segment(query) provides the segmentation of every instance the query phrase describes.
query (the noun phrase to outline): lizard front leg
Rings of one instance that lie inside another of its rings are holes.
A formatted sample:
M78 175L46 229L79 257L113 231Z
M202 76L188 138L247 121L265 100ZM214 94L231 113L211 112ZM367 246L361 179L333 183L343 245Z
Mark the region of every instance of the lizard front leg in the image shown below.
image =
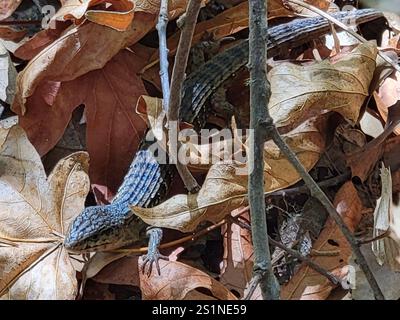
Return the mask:
M146 233L149 238L148 252L143 258L144 263L143 264L142 271L144 274L147 264L149 264L147 275L150 276L152 271L153 265L154 263L160 276L161 273L159 263L159 259L168 260L170 259L167 256L161 255L159 251L159 246L162 240L163 232L161 228L149 227Z

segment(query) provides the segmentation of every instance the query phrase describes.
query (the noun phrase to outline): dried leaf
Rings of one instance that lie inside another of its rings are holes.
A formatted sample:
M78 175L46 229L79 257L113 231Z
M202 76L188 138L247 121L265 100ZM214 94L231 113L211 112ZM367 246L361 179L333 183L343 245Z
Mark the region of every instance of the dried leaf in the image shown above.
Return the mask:
M375 62L377 54L376 44L370 42L359 45L356 49L335 63L324 61L305 66L301 66L290 63L282 63L273 68L269 75L270 77L272 94L270 104L271 115L278 127L285 127L292 128L313 115L334 110L339 113L353 125L357 122L361 106L369 93L368 89L375 69Z
M236 224L229 224L224 226L221 232L224 236L224 258L220 278L221 283L230 290L239 293L239 298L243 298L246 287L252 277L253 269L253 247L251 237L251 233L249 230L242 228ZM252 297L253 300L257 296L262 296L259 287L258 287ZM249 213L240 216L243 218L249 220ZM232 215L236 214L232 211Z
M0 100L1 100L9 104L13 102L15 92L17 72L6 48L0 42Z
M11 120L1 122L0 133L1 148L0 153L1 172L0 181L0 219L2 223L0 227L0 238L15 244L15 246L0 247L0 295L10 299L74 299L77 291L77 285L74 269L67 253L62 246L62 236L71 220L83 210L85 199L89 189L89 182L87 174L88 164L87 154L82 152L76 153L60 161L51 174L47 179L39 156L21 128L17 125L15 119L13 124Z
M392 182L390 170L382 166L381 171L381 179L382 189L381 198L377 200L377 205L374 212L374 227L373 238L378 237L386 233L388 237L372 242L372 250L376 257L379 265L382 265L386 262L391 270L395 272L400 272L400 226L399 222L400 212L399 207L393 204L392 195Z
M149 278L146 274L140 273L140 285L142 292L142 296L144 300L182 300L192 291L198 288L205 288L210 290L214 298L221 300L237 300L235 296L226 288L222 284L203 272L182 263L174 261L160 261L161 276L154 271ZM142 268L142 261L139 261L139 268Z
M12 108L17 114L24 115L26 112L26 102L29 97L36 93L36 89L41 85L47 85L48 82L64 82L76 79L90 71L103 68L107 62L113 58L120 50L142 38L154 25L156 17L151 15L141 13L136 15L136 17L128 30L124 32L119 32L113 29L93 23L87 23L71 29L58 39L35 56L18 76L16 98Z
M17 42L23 39L27 33L27 31L25 30L17 30L10 27L2 26L0 26L0 39L1 39L9 41Z
M85 17L90 21L97 23L101 25L107 26L119 31L126 31L133 19L134 15L134 9L135 5L132 0L83 0L85 1L77 0L68 0L56 14L52 19L62 21L73 20L75 24L79 24L83 22ZM101 4L108 4L107 10L89 10L90 7L97 6Z
M5 19L12 15L14 12L18 7L22 1L23 0L2 0L0 3L0 21Z
M400 297L400 273L391 271L387 265L380 266L376 261L376 258L373 253L370 246L362 246L361 251L365 258L369 266L383 293L386 300L398 300ZM351 298L355 300L376 300L370 286L363 272L355 261L355 257L353 255L350 261L350 270L348 278L351 286Z
M51 82L39 87L35 94L29 98L27 104L29 112L20 119L21 126L26 130L30 139L42 156L54 147L61 137L71 118L73 110L80 105L84 103L87 126L87 147L91 159L90 168L91 183L98 190L97 197L110 201L119 186L134 155L146 129L146 124L134 111L134 107L138 98L146 92L143 84L136 73L141 67L139 58L127 50L123 50L116 56L101 70L93 71L73 81L65 82Z
M205 181L199 193L187 195L177 195L157 206L152 208L132 207L133 212L150 225L175 229L184 232L193 231L199 223L206 220L216 222L223 218L232 211L245 203L246 199L248 178L246 165L238 162L220 162L211 166ZM284 137L305 167L310 170L319 159L325 145L323 131L319 126L324 127L324 119L310 119ZM265 144L264 160L265 164L265 191L269 192L286 187L300 180L300 176L271 140Z
M337 278L345 279L348 272L348 261L352 253L350 246L337 225L332 218L329 218L323 230L313 245L313 249L321 252L326 251L335 251L340 250L339 256L321 256L311 257L312 261L334 274ZM327 298L332 290L336 287L329 280L303 263L300 268L291 279L290 281L281 288L281 298L287 300L291 299L314 300L323 300ZM352 182L346 182L340 189L336 195L334 202L334 206L350 230L354 231L361 219L362 203Z

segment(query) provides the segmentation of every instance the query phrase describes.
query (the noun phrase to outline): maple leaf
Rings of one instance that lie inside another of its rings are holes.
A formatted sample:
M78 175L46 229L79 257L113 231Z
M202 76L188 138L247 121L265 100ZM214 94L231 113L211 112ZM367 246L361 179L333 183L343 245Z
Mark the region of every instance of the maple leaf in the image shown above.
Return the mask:
M0 179L0 273L0 296L5 299L74 299L77 292L77 282L74 269L67 252L62 245L63 237L70 223L83 209L86 196L89 190L88 165L88 158L87 153L81 152L75 153L59 162L47 179L40 157L29 141L25 133L16 122L16 117L0 122L0 161L2 169Z
M103 69L93 71L75 80L66 82L51 82L39 87L35 94L27 100L28 111L25 116L20 117L21 126L25 129L30 139L42 156L52 149L62 136L71 118L73 110L80 105L84 103L87 125L87 146L91 161L90 166L90 172L91 182L95 187L106 199L110 200L119 186L134 155L146 129L146 124L134 111L134 107L139 96L146 93L144 86L136 72L140 69L140 64L137 56L125 49L112 59Z

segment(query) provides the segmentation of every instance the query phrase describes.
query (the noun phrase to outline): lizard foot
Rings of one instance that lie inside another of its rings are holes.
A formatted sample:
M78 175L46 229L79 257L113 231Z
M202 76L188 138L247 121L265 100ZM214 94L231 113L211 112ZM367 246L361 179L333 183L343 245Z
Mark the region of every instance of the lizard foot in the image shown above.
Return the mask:
M147 230L147 234L149 237L149 242L148 251L147 255L143 256L143 262L142 272L145 273L146 266L149 264L147 275L150 276L153 268L153 264L155 264L159 275L161 274L160 269L159 263L159 259L165 260L169 260L168 256L161 255L158 248L160 244L162 237L162 230L159 228L149 227Z
M150 276L152 272L153 266L154 263L158 272L158 275L161 275L160 267L159 265L159 261L160 259L169 261L169 257L164 255L160 254L158 250L157 250L153 252L150 252L146 255L142 257L142 258L144 262L142 268L142 272L145 273L146 267L148 263L149 265L147 276Z

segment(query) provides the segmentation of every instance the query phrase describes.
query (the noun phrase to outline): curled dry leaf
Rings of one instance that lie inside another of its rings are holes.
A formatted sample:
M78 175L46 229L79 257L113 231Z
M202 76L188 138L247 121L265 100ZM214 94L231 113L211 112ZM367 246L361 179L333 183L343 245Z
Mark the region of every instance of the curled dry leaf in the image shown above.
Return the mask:
M132 0L86 0L82 1L80 0L67 0L52 19L63 21L72 20L76 24L80 24L86 19L101 25L107 26L119 31L126 31L133 19L135 4ZM97 10L99 9L89 10L92 7L104 4L104 9L106 9L105 5L108 4L107 10Z
M39 156L14 118L0 123L0 161L2 169L0 179L0 243L7 244L0 247L0 294L3 298L16 299L74 299L77 292L77 283L74 269L69 258L68 254L62 245L62 237L70 223L84 208L84 202L89 189L89 180L87 175L88 165L88 155L82 152L76 153L60 161L47 179Z
M0 41L0 100L10 104L13 100L15 92L15 88L16 82L17 72L12 61L8 52Z
M399 121L400 119L400 112L397 110L395 119L388 119L389 114L394 111L395 108L399 109L396 105L400 100L400 72L397 71L389 77L384 80L384 81L376 92L374 92L374 96L379 113L386 122L390 120ZM400 127L394 130L396 134L400 134Z
M224 256L223 265L221 269L220 282L230 290L239 293L239 298L243 298L246 287L252 278L253 270L254 254L251 235L251 231L240 227L238 224L231 224L223 225L222 232L224 239ZM261 292L258 286L252 297L253 301L255 299L261 298ZM250 219L248 212L240 216L249 221ZM232 211L232 215L236 214Z
M340 251L338 256L321 256L311 257L312 261L329 271L340 279L346 279L348 272L348 261L352 253L350 246L337 225L332 218L329 218L324 228L312 248L320 252ZM300 268L294 275L287 284L282 287L281 294L281 298L285 300L293 299L316 300L323 300L327 298L332 290L336 287L329 280L303 263ZM336 195L334 202L334 206L350 230L354 231L361 219L362 213L362 204L357 192L352 182L350 181L343 185Z
M376 44L369 42L358 46L350 53L334 63L327 60L302 67L291 63L282 63L273 68L269 75L271 83L272 96L270 102L270 112L277 126L289 130L313 115L334 110L339 113L353 125L357 122L362 104L369 93L369 86L375 71L377 51Z
M390 171L391 170L382 166L381 171L382 191L381 198L378 199L374 214L374 230L373 234L374 238L387 234L387 237L372 242L372 249L377 259L378 264L381 265L387 263L390 269L395 272L400 272L400 208L394 205L392 197L392 180Z
M197 269L176 261L160 261L161 276L156 272L152 272L152 274L149 278L146 274L140 273L140 285L142 292L142 296L144 300L182 300L192 291L196 290L198 288L205 288L211 291L212 295L211 299L216 298L220 300L238 300L227 288L225 288L222 284L203 272ZM143 262L139 258L139 271L141 268Z
M224 161L212 165L201 189L198 194L182 195L177 195L155 207L151 208L132 207L132 211L149 224L155 226L176 229L183 232L193 231L199 223L206 220L214 222L218 222L233 210L246 203L248 176L246 164L233 161L229 162ZM324 116L317 119L312 119L304 123L283 137L298 157L307 170L311 169L319 159L325 147L324 125L325 121ZM300 180L300 176L271 140L265 144L264 160L265 166L264 176L265 180L265 191L269 192L286 187Z
M69 30L58 39L35 56L18 76L16 98L12 107L15 112L22 116L27 110L26 99L34 94L41 94L35 91L39 85L45 86L53 82L64 82L76 79L90 71L103 68L108 61L112 59L121 49L137 41L145 35L154 25L156 17L145 13L136 15L136 17L128 30L124 32L120 32L110 28L93 23L84 24Z

